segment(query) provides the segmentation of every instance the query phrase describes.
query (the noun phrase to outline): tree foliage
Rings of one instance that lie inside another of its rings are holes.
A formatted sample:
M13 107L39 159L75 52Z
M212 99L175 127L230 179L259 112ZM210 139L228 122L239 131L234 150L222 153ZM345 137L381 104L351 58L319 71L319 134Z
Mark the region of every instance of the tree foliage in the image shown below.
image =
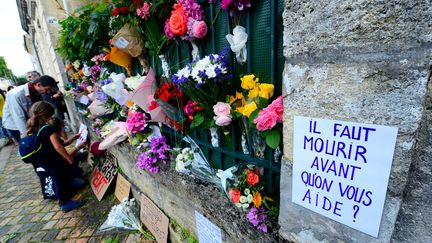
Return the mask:
M14 80L15 78L15 77L12 71L8 68L4 57L2 56L0 56L0 77L6 78L7 79Z
M108 36L109 28L109 21L111 14L111 9L108 3L101 2L97 3L91 3L76 10L76 14L71 15L60 22L62 28L60 32L58 43L58 48L56 49L62 57L71 61L79 60L84 61L88 61L95 55L101 53L103 48L108 46L108 40L111 38Z

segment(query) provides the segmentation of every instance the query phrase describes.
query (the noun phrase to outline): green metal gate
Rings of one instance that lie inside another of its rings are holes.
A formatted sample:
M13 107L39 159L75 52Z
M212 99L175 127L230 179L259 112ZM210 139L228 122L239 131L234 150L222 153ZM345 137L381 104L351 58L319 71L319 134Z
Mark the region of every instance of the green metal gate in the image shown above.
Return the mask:
M233 84L232 91L241 89L239 75L253 73L259 76L262 82L275 84L275 97L281 94L282 82L282 74L284 62L282 41L283 29L282 13L284 6L284 0L270 0L268 1L251 1L252 6L247 15L242 18L241 25L247 29L248 36L247 49L247 63L241 66L234 59L234 55L229 51L229 60L230 71L233 75ZM234 124L231 129L231 146L226 146L223 140L221 146L216 148L211 145L209 131L195 130L190 135L202 149L209 162L217 169L226 169L240 162L246 162L264 168L265 191L273 195L279 193L280 162L274 160L274 150L267 147L263 158L259 158L251 154L244 154L241 149L241 132L238 124ZM235 27L226 11L220 9L220 2L216 4L209 4L207 0L197 0L205 10L206 22L210 28L206 37L197 43L202 57L211 53L219 53L229 45L225 37ZM191 44L182 41L167 53L166 57L171 69L171 74L191 61ZM163 129L173 139L180 136L168 128ZM162 71L160 63L157 63L157 72L160 76ZM134 73L138 72L138 65L136 61ZM249 144L249 152L252 149ZM152 67L156 63L151 63ZM222 141L223 136L219 136Z

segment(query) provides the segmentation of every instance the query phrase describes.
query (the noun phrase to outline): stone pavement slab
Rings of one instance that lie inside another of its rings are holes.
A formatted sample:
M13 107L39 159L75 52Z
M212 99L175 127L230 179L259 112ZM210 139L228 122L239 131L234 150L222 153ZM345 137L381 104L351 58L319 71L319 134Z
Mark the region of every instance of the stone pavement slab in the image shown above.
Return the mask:
M88 185L80 192L81 198L87 202L80 208L64 214L60 209L56 200L43 200L39 180L30 164L26 164L19 160L15 146L9 145L0 149L0 242L10 243L15 242L151 242L135 231L117 230L102 232L97 231L98 227L104 222L112 206L119 203L112 194L107 195L100 203L96 198ZM91 171L91 169L85 162L83 170L87 173L87 179Z

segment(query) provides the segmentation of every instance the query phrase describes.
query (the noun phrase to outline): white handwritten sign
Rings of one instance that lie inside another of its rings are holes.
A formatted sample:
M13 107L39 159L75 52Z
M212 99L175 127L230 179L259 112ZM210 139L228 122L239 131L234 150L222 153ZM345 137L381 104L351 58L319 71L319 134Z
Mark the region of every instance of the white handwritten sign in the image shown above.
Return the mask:
M378 235L392 161L398 128L384 126L302 117L294 117L294 148L293 187L292 194L293 202L334 220L375 237Z
M195 211L196 226L197 228L198 238L199 242L206 243L221 243L222 241L221 233L221 229L215 225L201 214L199 212Z
M85 142L87 138L88 134L88 131L87 126L81 123L80 126L79 131L80 137L77 139L76 144L77 147L81 144Z

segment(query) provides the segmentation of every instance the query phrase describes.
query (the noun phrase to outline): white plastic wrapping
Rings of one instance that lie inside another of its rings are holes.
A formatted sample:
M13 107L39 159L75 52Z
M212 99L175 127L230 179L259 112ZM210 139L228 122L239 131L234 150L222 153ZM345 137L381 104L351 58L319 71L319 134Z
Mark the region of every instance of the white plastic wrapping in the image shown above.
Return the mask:
M141 222L139 218L139 211L135 199L131 198L133 199L127 200L129 199L124 199L120 204L113 206L105 222L99 227L98 231L101 232L112 230L118 228L126 229L131 230L138 230L142 233L145 233L141 225Z

